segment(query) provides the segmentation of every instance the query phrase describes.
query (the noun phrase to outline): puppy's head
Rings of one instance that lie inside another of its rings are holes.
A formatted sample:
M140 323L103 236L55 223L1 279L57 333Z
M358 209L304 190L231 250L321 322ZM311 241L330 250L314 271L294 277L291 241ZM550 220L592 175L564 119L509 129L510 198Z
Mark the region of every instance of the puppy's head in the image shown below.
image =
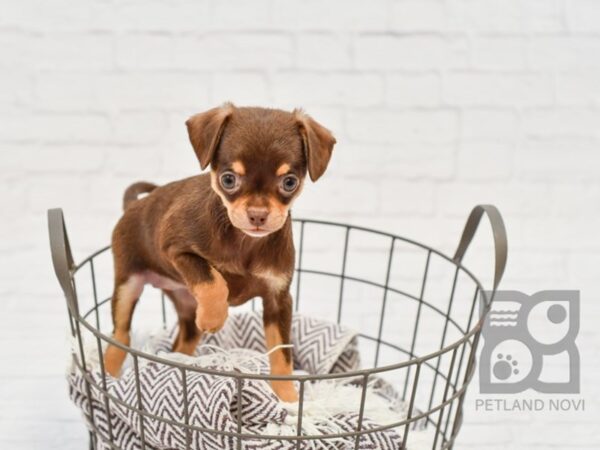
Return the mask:
M273 109L255 108L238 108L229 103L225 105L191 117L186 123L191 143L203 169L210 165L212 187L222 200L232 224L251 237L263 237L281 228L287 220L290 207L301 191L306 173L315 182L325 171L331 156L335 140L330 131L299 110L288 112Z

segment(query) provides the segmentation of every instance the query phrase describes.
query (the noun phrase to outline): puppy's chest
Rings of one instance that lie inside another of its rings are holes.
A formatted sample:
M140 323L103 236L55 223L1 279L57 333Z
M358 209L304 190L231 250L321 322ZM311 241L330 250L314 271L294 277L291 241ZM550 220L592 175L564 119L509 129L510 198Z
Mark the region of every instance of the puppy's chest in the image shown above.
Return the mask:
M216 263L215 267L226 279L240 281L250 284L254 281L264 282L277 290L286 287L290 279L290 268L286 267L278 267L255 264L246 265L233 263Z
M258 263L245 265L238 262L230 262L228 263L215 264L215 268L221 273L227 282L230 293L230 297L229 302L233 305L243 303L251 297L269 295L276 295L283 292L288 288L291 278L292 268L260 265Z
M260 296L267 294L277 294L287 289L289 285L293 271L294 261L293 244L280 241L274 245L254 247L248 247L232 245L221 245L219 251L212 252L212 258L207 261L223 275L228 284L232 297L237 297L242 301L245 297Z
M278 245L267 248L260 247L248 249L248 248L232 246L223 246L216 251L212 251L207 257L208 262L220 272L223 274L229 274L237 276L269 280L281 278L281 274L290 273L293 271L294 258L293 251L289 254L282 248L278 249L283 246Z

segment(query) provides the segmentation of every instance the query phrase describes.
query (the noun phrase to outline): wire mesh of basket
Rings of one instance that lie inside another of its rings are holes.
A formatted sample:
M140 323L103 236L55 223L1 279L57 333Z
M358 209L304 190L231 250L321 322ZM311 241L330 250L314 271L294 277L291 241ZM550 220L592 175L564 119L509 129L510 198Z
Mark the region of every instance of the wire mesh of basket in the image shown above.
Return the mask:
M411 448L411 438L416 423L424 423L431 432L425 448L453 448L463 420L463 404L467 388L474 373L476 351L483 323L503 274L507 256L506 232L501 215L493 205L478 205L470 213L454 256L450 257L428 246L397 235L352 225L305 219L294 219L294 236L296 248L296 271L292 289L296 311L346 325L358 331L361 355L366 368L349 372L321 374L296 374L288 376L234 372L223 372L180 363L121 344L111 338L110 303L112 288L112 268L109 247L101 248L76 265L73 258L62 211L56 208L48 211L50 242L54 269L66 299L71 334L76 344L72 352L73 368L84 376L88 395L92 389L100 393L108 417L115 402L139 415L141 449L150 447L144 439L144 429L152 421L169 421L164 417L144 410L139 385L139 368L142 362L150 361L174 367L181 372L185 417L189 417L186 378L190 372L203 372L234 379L241 391L244 380L295 380L300 394L295 435L262 435L243 431L240 415L235 432L197 427L187 421L179 424L186 432L186 448L191 448L191 433L207 433L228 436L236 449L247 439L293 442L298 449L309 442L348 439L359 449L362 435L395 428L403 439L400 448ZM355 430L340 433L311 435L302 432L305 386L318 380L356 379L363 392L355 410L358 417ZM125 404L110 394L106 384L107 374L100 359L103 383L96 383L89 375L84 347L86 340L95 342L99 353L108 343L125 350L133 362L136 383L137 401ZM367 428L363 427L367 385L375 377L381 377L395 387L406 403L406 417L402 420ZM494 247L494 278L492 288L486 291L478 279L461 263L484 214L488 216L493 231ZM154 322L166 327L173 315L160 292L149 290L142 297L157 297L157 301L142 301L139 306L147 304L146 317L154 317ZM95 448L101 430L94 424L93 412L90 417L90 448ZM114 442L110 423L104 441L110 448L120 449ZM261 305L255 299L240 308L256 309Z

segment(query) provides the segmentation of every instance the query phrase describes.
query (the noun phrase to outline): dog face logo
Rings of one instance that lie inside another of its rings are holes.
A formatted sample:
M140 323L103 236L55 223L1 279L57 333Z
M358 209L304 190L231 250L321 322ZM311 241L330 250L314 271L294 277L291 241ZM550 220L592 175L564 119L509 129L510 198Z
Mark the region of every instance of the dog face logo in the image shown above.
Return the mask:
M579 291L541 291L531 296L515 291L497 291L492 306L481 331L484 342L481 355L480 372L480 387L482 393L507 394L518 393L530 388L542 393L578 393L580 388L579 355L575 342L579 329ZM565 373L557 378L557 370L563 368ZM493 293L487 292L488 298Z

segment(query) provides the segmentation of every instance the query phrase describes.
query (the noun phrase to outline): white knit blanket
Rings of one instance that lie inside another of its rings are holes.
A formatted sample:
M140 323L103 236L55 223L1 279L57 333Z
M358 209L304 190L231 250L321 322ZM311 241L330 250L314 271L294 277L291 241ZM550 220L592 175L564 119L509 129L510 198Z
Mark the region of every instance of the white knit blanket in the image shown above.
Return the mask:
M238 415L241 416L242 432L257 435L297 435L297 404L286 404L276 398L267 382L262 380L244 380L241 389L241 399L238 399L238 387L235 378L186 371L189 413L185 413L181 369L141 359L139 365L140 389L137 393L134 368L127 364L120 378L106 377L107 391L119 401L109 400L108 408L101 393L91 385L91 411L85 379L78 371L71 371L68 377L71 398L82 411L89 427L92 423L99 431L98 450L110 449L109 442L124 450L141 449L142 436L147 450L162 449L200 449L204 450L255 449L296 449L296 441L254 438L243 439L239 448L237 437L193 430L187 433L184 427L176 425L186 423L199 428L233 434L238 431ZM256 312L231 315L224 328L216 334L206 336L193 357L170 352L176 330L160 333L144 342L143 351L193 366L253 373L269 373L261 314ZM292 340L295 369L311 374L342 373L360 368L356 333L342 326L296 314L292 326ZM357 429L362 386L359 379L347 379L343 381L321 381L306 384L301 435L313 435L352 432ZM370 376L361 429L369 430L406 418L405 404L391 386L380 378ZM403 427L371 432L360 437L358 449L397 449L401 448ZM301 442L300 449L353 449L356 442L354 437L332 439L324 437ZM88 374L94 385L103 386L102 375L98 368L98 355L93 346L86 346ZM140 416L122 404L130 405L169 421L165 422L146 417L140 422ZM412 427L411 435L423 433L421 424Z

